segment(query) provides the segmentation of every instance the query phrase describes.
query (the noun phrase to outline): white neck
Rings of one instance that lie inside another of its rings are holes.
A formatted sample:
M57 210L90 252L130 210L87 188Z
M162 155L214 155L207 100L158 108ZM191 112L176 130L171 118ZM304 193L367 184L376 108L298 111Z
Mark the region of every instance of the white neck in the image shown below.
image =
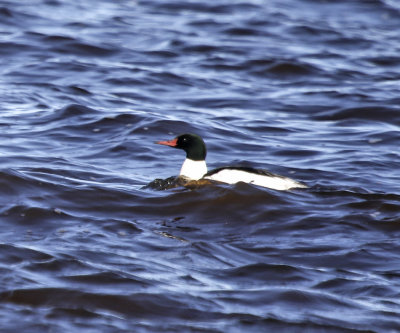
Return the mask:
M198 180L202 178L207 172L207 168L205 160L199 161L195 161L188 158L186 158L183 164L180 172L180 176L183 176L193 180Z

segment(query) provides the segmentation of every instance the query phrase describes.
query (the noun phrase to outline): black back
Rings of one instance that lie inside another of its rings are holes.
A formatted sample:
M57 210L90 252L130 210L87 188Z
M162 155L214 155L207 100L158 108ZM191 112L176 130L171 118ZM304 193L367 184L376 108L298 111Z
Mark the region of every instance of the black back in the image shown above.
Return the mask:
M237 170L256 174L270 177L285 178L287 178L283 176L274 174L266 170L260 169L256 169L251 167L237 166L228 166L224 167L220 167L212 170L205 174L204 177L213 175L224 169L235 170Z

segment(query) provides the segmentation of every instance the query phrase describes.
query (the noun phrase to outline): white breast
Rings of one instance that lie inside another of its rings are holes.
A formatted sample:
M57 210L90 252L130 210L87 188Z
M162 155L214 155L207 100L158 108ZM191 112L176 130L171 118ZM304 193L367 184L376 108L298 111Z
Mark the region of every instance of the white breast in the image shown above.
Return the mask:
M205 177L203 178L212 180L230 184L234 184L238 182L242 182L249 183L277 190L288 190L294 188L305 188L306 186L291 179L286 177L276 176L271 176L253 173L241 170L233 169L223 169L218 172Z
M188 178L194 180L198 180L202 178L207 172L207 168L206 163L203 159L203 161L196 161L186 158L181 168L180 175Z

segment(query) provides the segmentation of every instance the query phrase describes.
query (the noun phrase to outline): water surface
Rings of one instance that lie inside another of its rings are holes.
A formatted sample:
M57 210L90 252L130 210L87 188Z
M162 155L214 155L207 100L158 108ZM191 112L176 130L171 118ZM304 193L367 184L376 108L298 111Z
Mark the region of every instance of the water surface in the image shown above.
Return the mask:
M400 48L398 33L400 6L396 1L384 0L321 1L315 0L255 1L87 1L77 4L62 0L0 1L0 107L0 272L0 324L2 332L181 332L397 332L400 328L400 226L399 145ZM185 131L201 134L208 145L208 167L239 164L261 168L307 183L309 189L281 192L244 184L183 188L159 191L142 187L152 180L176 175L184 158L183 152L153 144L157 140L169 139Z

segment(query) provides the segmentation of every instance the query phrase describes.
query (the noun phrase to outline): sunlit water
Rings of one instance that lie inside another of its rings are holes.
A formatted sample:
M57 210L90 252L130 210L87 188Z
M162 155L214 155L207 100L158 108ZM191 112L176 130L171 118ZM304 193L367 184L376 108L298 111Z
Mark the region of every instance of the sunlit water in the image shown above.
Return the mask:
M320 1L316 0L252 1L90 1L38 0L0 2L0 107L0 227L0 326L2 332L331 332L396 332L400 330L400 201L399 168L400 82L399 3L387 0ZM208 145L208 166L243 165L265 169L306 183L310 188L280 192L241 183L159 191L143 187L156 178L167 178L178 174L185 153L153 144L184 132L200 133Z

